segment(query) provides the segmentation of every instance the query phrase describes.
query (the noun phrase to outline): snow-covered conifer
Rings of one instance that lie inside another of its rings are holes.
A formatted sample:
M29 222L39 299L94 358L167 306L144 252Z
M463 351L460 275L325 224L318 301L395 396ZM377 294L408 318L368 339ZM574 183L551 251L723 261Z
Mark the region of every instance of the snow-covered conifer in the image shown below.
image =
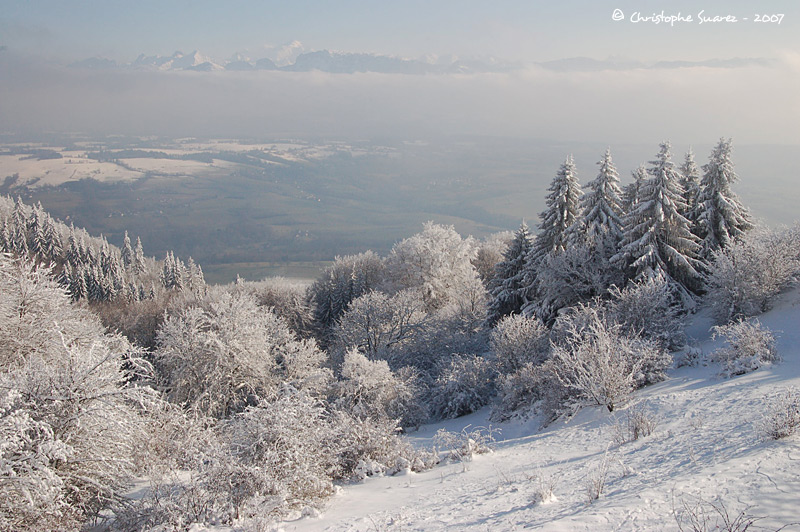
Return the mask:
M583 210L581 228L575 232L580 234L580 240L585 242L591 247L608 258L616 252L618 245L622 238L623 230L621 218L622 213L618 173L613 163L609 147L598 164L600 168L598 176L586 185L589 190L582 198L581 206Z
M689 303L687 290L696 290L700 278L698 271L699 261L697 255L699 248L695 236L691 233L689 221L679 213L685 209L682 189L679 182L680 176L672 164L669 141L661 144L660 151L648 170L651 178L642 184L638 205L624 217L625 231L621 250L611 260L620 267L629 269L630 276L635 279L646 279L662 275L678 288L684 303Z
M622 210L624 214L626 214L632 211L638 203L642 186L647 178L647 171L645 165L641 164L637 169L632 172L633 181L624 187L622 199Z
M684 201L687 207L683 214L693 223L696 221L693 218L693 212L695 208L700 190L700 173L694 159L694 153L690 146L685 156L683 164L680 166L681 180L681 185L684 191Z
M487 323L491 325L504 316L514 313L519 313L522 307L523 301L521 290L525 287L522 279L526 258L531 249L533 240L524 220L515 234L513 239L503 254L503 260L497 263L495 267L495 273L489 286L490 298L488 309Z
M712 151L709 162L703 166L704 173L693 217L696 221L695 232L701 240L703 256L708 258L714 250L726 247L734 240L740 237L753 226L748 212L731 189L731 184L738 179L731 160L732 140L722 138Z

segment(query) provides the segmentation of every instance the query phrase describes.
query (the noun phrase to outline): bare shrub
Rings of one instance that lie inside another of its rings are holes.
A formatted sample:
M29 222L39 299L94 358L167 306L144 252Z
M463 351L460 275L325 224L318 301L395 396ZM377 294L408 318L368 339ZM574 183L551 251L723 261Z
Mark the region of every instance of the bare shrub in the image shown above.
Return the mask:
M721 338L725 339L728 345L718 349L711 354L711 360L722 365L722 374L728 377L745 374L756 370L763 366L779 361L779 357L774 336L770 330L760 324L757 320L747 321L740 320L723 326L715 326L712 330L714 339Z
M476 427L470 430L470 424L457 433L441 428L436 434L434 438L434 443L437 449L439 448L447 450L446 459L452 462L470 462L476 454L485 454L493 452L493 444L495 441L495 435L501 431L490 427Z
M769 400L767 406L767 410L759 424L760 432L764 434L767 438L775 440L790 436L796 432L800 427L800 391L796 388L789 388Z
M599 498L604 493L610 465L608 452L606 451L601 461L593 468L588 472L586 479L586 492L589 505Z
M619 446L651 435L656 429L658 422L655 417L642 406L636 405L626 410L625 416L621 421L619 418L613 427L613 440L615 444Z
M756 517L749 514L749 508L736 512L730 512L722 500L710 501L702 498L690 499L683 497L676 503L673 497L673 515L681 532L707 532L711 531L742 532L755 528L755 523L763 519L763 517Z

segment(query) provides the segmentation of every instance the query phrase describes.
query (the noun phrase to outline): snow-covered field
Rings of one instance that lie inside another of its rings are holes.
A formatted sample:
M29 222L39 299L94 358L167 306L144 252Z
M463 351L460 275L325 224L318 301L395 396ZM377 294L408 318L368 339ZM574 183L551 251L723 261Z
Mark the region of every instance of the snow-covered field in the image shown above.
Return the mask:
M55 186L71 181L75 181L86 178L91 178L103 182L110 182L136 179L143 176L140 172L132 171L110 162L102 162L85 158L85 153L75 152L62 152L63 158L42 160L26 159L19 155L0 155L0 179L16 174L20 175L17 185L42 186L50 185Z
M675 514L687 517L687 508L699 516L708 511L708 531L719 521L711 503L734 519L742 512L760 519L754 524L764 530L800 530L800 434L776 441L764 438L759 426L773 397L787 388L800 386L800 291L785 294L775 309L759 319L776 334L782 363L727 380L718 376L719 366L684 367L671 371L666 381L640 390L626 407L610 414L603 408L585 408L571 419L538 431L538 420L500 424L495 453L477 456L472 462L441 465L425 473L370 479L362 483L343 486L321 515L283 522L280 529L288 531L479 530L496 531L534 529L562 531L630 530L680 530ZM645 409L658 423L654 434L622 445L614 444L615 424L636 407ZM458 432L465 426L488 426L488 409L472 415L423 428L409 437L418 445L430 446L439 427ZM707 355L719 346L709 335L710 319L701 312L689 326L688 332ZM590 503L586 488L606 465L605 486L600 498ZM543 486L553 486L553 499L537 502ZM684 519L683 530L692 530Z

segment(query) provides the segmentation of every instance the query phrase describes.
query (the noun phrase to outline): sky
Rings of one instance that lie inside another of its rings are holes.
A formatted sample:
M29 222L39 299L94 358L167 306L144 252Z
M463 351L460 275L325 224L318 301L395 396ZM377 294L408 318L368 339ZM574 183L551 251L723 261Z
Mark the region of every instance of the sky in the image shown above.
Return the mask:
M794 1L755 1L593 0L561 2L440 0L368 1L125 1L3 0L0 16L0 106L0 129L6 132L73 131L146 135L249 136L313 135L369 137L379 135L422 136L476 134L616 142L679 137L687 142L707 142L726 134L750 143L800 143L800 4ZM372 53L445 62L457 58L495 59L516 64L514 71L500 74L418 76L394 74L345 74L265 72L171 73L122 70L94 72L66 66L89 57L105 57L125 64L140 55L165 55L196 50L219 61L241 52L251 58L275 57L282 46L295 42L301 51L325 50ZM728 68L629 69L557 72L537 64L574 57L647 63L759 57L764 62ZM672 24L644 19L663 13L667 17L683 17ZM738 22L700 22L702 17L733 16ZM756 15L775 15L775 22L755 22Z

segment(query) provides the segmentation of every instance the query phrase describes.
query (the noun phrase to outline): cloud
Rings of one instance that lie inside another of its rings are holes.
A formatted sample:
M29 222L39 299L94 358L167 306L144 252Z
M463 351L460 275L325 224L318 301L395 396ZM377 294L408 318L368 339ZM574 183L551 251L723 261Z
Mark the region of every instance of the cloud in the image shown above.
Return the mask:
M567 141L650 142L671 138L692 143L727 135L748 143L800 143L796 124L800 118L796 95L800 73L796 56L788 56L769 65L752 64L734 68L707 67L559 72L536 66L509 73L421 76L367 73L342 75L314 72L151 72L112 70L79 70L39 64L7 52L0 57L0 67L6 74L0 80L0 109L5 129L25 131L76 131L146 135L201 136L332 136L367 137L396 135L408 138L458 134L482 134L547 138Z

